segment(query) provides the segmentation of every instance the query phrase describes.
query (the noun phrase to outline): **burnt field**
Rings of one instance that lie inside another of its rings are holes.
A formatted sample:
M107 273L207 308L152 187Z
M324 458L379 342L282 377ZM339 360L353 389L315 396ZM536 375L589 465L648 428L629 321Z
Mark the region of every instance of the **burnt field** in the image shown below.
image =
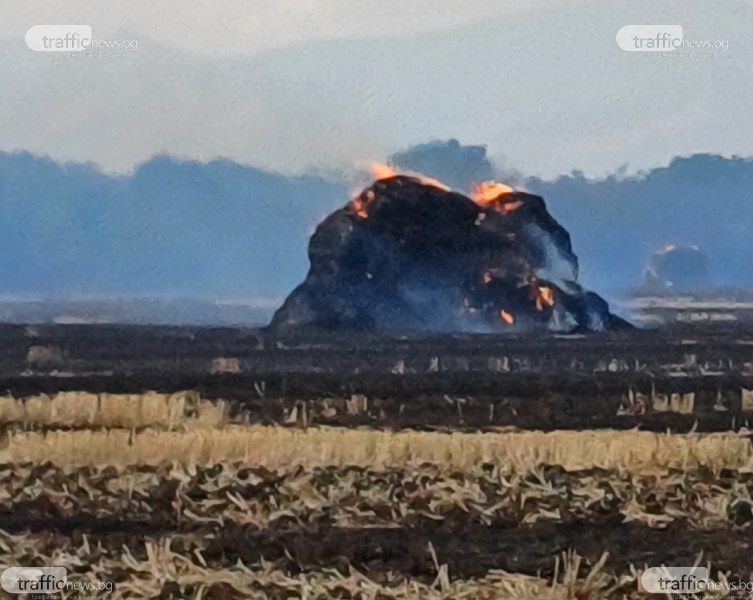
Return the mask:
M302 422L310 424L428 429L478 429L510 426L541 430L595 428L674 430L721 431L746 425L753 403L753 328L740 327L724 331L683 329L588 335L557 335L534 339L500 335L413 336L389 337L343 335L278 338L253 329L211 329L175 327L38 325L0 328L0 386L16 398L67 391L130 394L195 390L205 399L226 401L230 413L258 423Z
M709 564L716 578L751 578L753 455L748 429L753 410L753 329L671 329L523 338L508 335L275 337L261 330L88 325L0 326L0 417L3 439L0 455L0 539L8 564L48 564L64 555L82 579L96 573L115 582L117 597L210 598L572 598L639 597L635 574L647 566Z

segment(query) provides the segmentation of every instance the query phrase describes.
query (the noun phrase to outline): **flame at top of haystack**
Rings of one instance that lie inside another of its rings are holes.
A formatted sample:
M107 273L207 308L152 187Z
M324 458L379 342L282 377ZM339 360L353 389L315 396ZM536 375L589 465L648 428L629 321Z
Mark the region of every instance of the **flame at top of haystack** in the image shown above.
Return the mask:
M577 285L578 264L567 231L548 213L543 199L495 181L478 182L469 197L452 191L440 181L417 173L400 174L390 165L375 165L371 172L376 180L353 198L345 207L334 212L319 225L308 246L311 268L305 282L294 290L273 318L271 329L282 332L302 328L321 330L526 332L552 330L561 331L610 329L628 325L610 313L606 301Z
M375 181L392 178L401 175L415 178L423 184L433 186L446 191L450 190L449 186L435 178L417 172L409 171L398 171L396 168L384 163L374 163L371 167L371 173Z
M500 212L508 212L519 207L521 203L517 200L504 198L506 195L515 192L514 188L496 181L483 181L473 185L473 189L470 197L477 205L485 207L491 207ZM399 176L411 177L426 185L432 186L450 192L450 187L438 179L413 171L400 170L388 164L382 163L373 163L370 168L371 175L375 181L388 179ZM374 194L367 189L364 193L359 194L354 197L349 205L351 211L360 218L367 218L366 207L370 201L374 199Z

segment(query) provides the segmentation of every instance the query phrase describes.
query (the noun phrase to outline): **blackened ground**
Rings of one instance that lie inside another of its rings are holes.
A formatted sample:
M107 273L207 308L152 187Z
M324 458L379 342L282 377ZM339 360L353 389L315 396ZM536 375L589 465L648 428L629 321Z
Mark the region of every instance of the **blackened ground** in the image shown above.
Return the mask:
M684 432L695 430L701 432L736 430L750 425L753 413L742 401L743 389L753 389L753 376L735 375L655 379L648 375L617 374L607 373L590 378L563 375L509 374L503 379L492 374L366 375L357 378L325 374L295 374L266 376L236 375L172 376L154 372L126 375L68 377L32 376L0 379L1 392L22 398L62 391L125 393L196 391L205 399L227 400L229 418L256 423L290 426L319 425L365 426L389 429L481 431L509 427L544 430L600 428ZM661 401L670 398L672 394L693 394L693 401L687 414L660 409ZM366 403L356 402L357 409L352 408L355 396L364 396ZM630 390L638 402L631 405ZM254 387L263 383L262 395Z
M303 527L279 531L229 523L222 526L206 526L182 533L178 530L158 530L152 524L91 518L84 522L80 519L45 524L43 531L49 547L79 547L87 537L89 544L101 544L107 551L118 554L126 545L136 559L147 560L145 542L159 540L162 535L171 537L171 551L189 555L198 548L209 567L229 567L241 560L247 564L258 564L262 559L271 566L295 573L331 568L346 574L351 565L375 581L384 581L389 573L398 573L429 583L438 576L430 547L434 549L440 565L447 564L451 579L485 576L491 569L547 577L554 575L555 558L572 549L585 558L582 576L608 551L607 572L626 573L631 565L694 564L700 554L717 569L741 578L748 576L753 539L752 530L688 530L684 525L659 529L637 524L596 521L538 524L511 529L470 522L458 527L430 524L409 528L393 527L364 529ZM0 520L0 529L22 533L27 530L10 521Z
M576 337L521 338L501 336L380 337L347 335L288 338L268 337L257 330L114 326L1 326L0 331L0 392L23 397L67 391L126 393L196 390L205 398L230 400L231 416L243 414L255 423L279 423L287 419L294 408L312 424L368 425L375 427L436 429L445 428L473 429L506 426L540 429L631 428L714 431L740 428L752 419L750 403L743 403L744 390L753 390L753 332L742 328L724 333L695 331L644 332ZM682 395L686 413L667 412L666 405L674 395ZM355 395L364 395L368 401L355 411L346 404Z

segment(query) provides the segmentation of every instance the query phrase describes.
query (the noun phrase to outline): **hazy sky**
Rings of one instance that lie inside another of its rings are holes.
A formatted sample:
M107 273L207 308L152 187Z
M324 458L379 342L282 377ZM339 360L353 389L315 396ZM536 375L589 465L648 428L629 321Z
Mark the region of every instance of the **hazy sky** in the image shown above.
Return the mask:
M0 0L0 151L27 150L60 160L93 161L109 171L123 172L157 152L205 160L219 156L291 173L313 167L340 168L434 138L458 137L463 143L486 144L493 156L527 173L551 176L576 169L598 176L629 162L631 170L667 163L672 156L704 151L753 156L753 123L749 108L753 95L753 4L736 0L569 0L565 2L518 0L231 0L207 2L137 0L83 1ZM686 38L727 40L730 49L711 58L680 56L654 58L618 49L614 36L624 24L682 24ZM32 52L24 43L25 30L35 24L88 24L98 39L136 39L139 49L124 56L91 57Z

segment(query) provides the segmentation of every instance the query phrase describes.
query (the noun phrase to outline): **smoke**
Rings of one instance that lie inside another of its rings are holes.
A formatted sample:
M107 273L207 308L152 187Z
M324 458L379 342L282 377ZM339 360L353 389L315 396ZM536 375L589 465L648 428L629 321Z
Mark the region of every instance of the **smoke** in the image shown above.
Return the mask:
M704 250L708 275L700 286L711 284L727 287L753 287L753 263L747 259L745 249L750 247L750 225L753 221L753 159L731 158L705 154L675 158L666 166L627 176L626 167L605 178L588 178L578 171L550 180L522 175L494 164L484 146L466 146L453 139L446 141L436 140L408 148L392 155L389 160L394 165L442 179L455 189L469 191L473 183L490 179L498 179L547 198L550 211L569 231L581 252L580 274L585 282L592 286L613 291L641 285L646 267L655 251L671 242L684 247L701 246ZM555 279L578 278L567 273L545 273L544 276ZM563 266L562 260L551 262Z
M309 245L310 270L304 282L295 289L275 315L270 326L275 332L357 330L380 332L411 331L499 331L531 333L545 331L602 331L626 326L598 295L585 291L577 284L577 263L568 234L548 213L542 198L503 187L495 199L481 198L474 200L414 177L390 176L373 182L347 205L328 216L315 231ZM557 279L543 279L541 274L556 275Z
M614 290L641 285L647 264L656 250L670 243L685 247L699 246L706 255L710 282L718 286L740 288L753 287L753 263L749 259L753 218L753 159L700 154L693 156L673 159L669 165L627 177L614 175L603 179L588 179L578 172L549 182L538 178L526 178L525 189L546 196L552 213L570 232L581 254L581 273L584 281L591 285Z
M402 151L395 153L389 157L389 163L406 171L411 171L424 174L438 179L454 189L466 192L470 192L475 183L494 179L494 168L487 156L485 146L463 146L455 138L447 141L436 140L425 144L416 145Z

